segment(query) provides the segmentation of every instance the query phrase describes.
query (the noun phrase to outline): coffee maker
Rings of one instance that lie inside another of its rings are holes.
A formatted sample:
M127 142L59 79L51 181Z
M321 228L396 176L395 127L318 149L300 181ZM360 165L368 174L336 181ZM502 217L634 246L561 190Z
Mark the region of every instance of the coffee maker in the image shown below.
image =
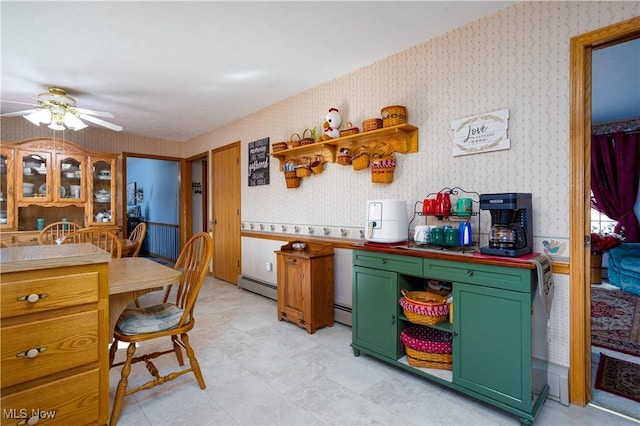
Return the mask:
M500 194L480 194L480 209L489 211L491 218L491 227L488 240L489 246L479 248L482 254L511 257L518 257L531 253L533 240L532 223L532 197L530 193L504 193Z

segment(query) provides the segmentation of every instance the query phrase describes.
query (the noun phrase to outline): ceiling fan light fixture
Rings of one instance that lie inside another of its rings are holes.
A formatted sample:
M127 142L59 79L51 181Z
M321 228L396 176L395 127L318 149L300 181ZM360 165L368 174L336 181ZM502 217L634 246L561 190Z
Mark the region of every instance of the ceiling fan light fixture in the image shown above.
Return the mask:
M50 129L58 131L62 131L66 129L65 126L54 121L48 126Z
M40 122L44 124L50 124L52 119L52 115L50 110L48 109L40 109L38 111L40 118Z
M67 111L64 115L64 124L67 128L72 129L75 131L77 131L85 128L88 127L85 123L73 114Z
M33 124L37 126L39 126L41 122L40 114L40 110L37 110L23 116L26 119Z

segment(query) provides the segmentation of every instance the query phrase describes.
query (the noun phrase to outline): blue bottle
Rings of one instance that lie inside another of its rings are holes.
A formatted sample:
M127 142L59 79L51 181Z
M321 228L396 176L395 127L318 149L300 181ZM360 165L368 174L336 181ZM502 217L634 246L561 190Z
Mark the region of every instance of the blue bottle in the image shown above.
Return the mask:
M459 223L459 245L464 246L471 245L473 244L473 240L471 224L468 221Z

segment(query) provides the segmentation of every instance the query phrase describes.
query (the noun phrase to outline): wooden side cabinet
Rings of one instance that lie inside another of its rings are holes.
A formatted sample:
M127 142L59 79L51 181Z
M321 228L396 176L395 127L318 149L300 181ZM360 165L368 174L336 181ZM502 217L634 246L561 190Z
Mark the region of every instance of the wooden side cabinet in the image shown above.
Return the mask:
M317 244L307 244L303 250L294 250L292 245L297 242L291 242L281 247L281 251L276 251L277 263L277 297L278 319L292 322L312 334L319 328L326 326L333 326L334 322L333 308L334 292L334 282L333 247L329 245Z

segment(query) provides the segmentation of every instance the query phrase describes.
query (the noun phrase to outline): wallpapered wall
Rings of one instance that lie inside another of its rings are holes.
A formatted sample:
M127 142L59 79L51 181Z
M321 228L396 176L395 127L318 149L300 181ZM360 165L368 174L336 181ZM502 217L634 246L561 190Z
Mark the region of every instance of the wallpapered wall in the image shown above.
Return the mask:
M297 225L303 233L311 226L317 229L328 227L336 237L335 228L348 229L350 238L358 238L363 225L366 199L398 198L407 200L411 212L414 202L444 187L457 186L481 193L500 192L531 192L533 196L534 248L542 253L555 246L553 256L568 257L569 207L569 42L571 37L639 15L640 7L637 2L523 2L361 69L295 96L238 121L195 138L186 145L187 156L239 140L243 143L242 221L244 225L261 224L268 230L273 223L277 232L285 223L290 233ZM300 189L287 189L277 160L270 164L271 184L267 186L247 187L247 143L269 136L271 143L286 140L293 134L315 126L319 128L329 106L339 108L344 120L359 125L364 119L379 116L381 107L395 104L408 106L409 123L419 127L419 153L398 156L393 185L371 184L369 171L354 172L350 167L328 164L323 174L303 179ZM452 156L452 121L505 108L509 110L509 150L457 157ZM483 225L490 223L487 216L482 219Z
M332 81L297 95L242 119L193 139L185 147L187 156L240 140L243 147L242 224L260 226L280 232L283 223L291 233L296 225L304 234L308 228L330 228L333 237L340 237L339 229L349 230L348 238L356 238L364 225L365 200L380 198L398 198L407 200L411 211L414 202L444 187L457 186L481 193L498 192L531 192L533 196L534 249L544 253L549 246L557 248L556 257L568 257L569 214L569 44L572 37L640 15L640 5L636 2L523 2ZM372 184L368 171L355 172L349 167L329 163L323 174L303 179L300 189L287 189L277 160L270 164L271 184L266 186L247 187L247 144L268 136L271 143L287 140L292 133L320 125L328 107L338 107L344 119L358 125L365 119L378 116L382 107L397 104L408 106L409 123L419 127L419 153L399 156L393 184ZM452 156L452 121L505 108L509 110L509 150L457 157ZM569 276L555 275L556 291L548 327L549 361L569 366Z

